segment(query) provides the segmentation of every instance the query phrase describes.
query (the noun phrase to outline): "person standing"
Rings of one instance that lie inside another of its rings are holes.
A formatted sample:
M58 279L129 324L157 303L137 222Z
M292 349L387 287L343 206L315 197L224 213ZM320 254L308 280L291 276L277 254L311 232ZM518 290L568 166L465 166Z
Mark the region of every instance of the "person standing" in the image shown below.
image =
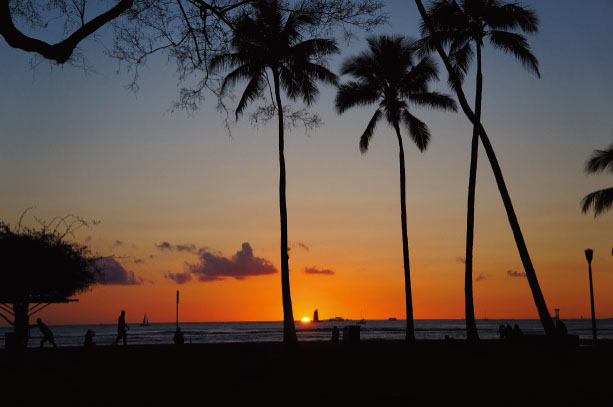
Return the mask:
M118 319L118 326L117 330L118 330L117 336L114 342L113 341L113 345L117 345L120 339L124 340L123 341L124 346L128 345L127 344L127 330L129 330L129 326L126 324L125 319L125 310L122 310L120 315Z
M43 347L45 342L50 342L53 346L53 347L57 348L57 346L54 340L54 336L52 332L48 326L43 322L41 318L37 318L37 326L43 336L41 340L40 345L41 349Z

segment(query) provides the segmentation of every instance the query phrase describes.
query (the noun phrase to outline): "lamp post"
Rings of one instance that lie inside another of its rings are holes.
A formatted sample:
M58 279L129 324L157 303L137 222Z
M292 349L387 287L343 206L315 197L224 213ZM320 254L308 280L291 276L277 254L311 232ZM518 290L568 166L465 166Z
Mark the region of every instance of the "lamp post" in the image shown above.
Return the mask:
M593 286L592 277L592 271L591 264L593 257L593 249L585 249L585 256L588 263L589 271L589 275L591 307L592 321L593 341L597 341L597 332L595 315L594 302Z

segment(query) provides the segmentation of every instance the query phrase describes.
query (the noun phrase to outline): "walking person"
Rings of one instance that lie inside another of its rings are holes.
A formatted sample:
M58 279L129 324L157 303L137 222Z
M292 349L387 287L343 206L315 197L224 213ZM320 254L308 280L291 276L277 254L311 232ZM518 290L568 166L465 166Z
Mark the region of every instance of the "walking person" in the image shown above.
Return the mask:
M123 341L124 346L128 345L127 344L127 330L129 330L129 326L126 324L125 319L125 310L122 310L120 315L118 319L117 336L114 342L113 341L113 345L117 345L120 339L124 340Z

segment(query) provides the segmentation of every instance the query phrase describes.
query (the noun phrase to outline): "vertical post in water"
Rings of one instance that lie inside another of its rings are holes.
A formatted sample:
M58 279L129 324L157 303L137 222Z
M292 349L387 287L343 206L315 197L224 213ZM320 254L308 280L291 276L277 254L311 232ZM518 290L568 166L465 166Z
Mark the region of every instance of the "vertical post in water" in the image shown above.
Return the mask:
M176 293L176 328L178 331L178 317L179 299L179 290L177 290Z
M589 279L590 289L591 311L592 321L593 341L595 342L597 339L597 334L595 314L593 287L592 276L592 271L591 264L593 256L593 249L586 249L585 252L586 259L588 263L589 269Z

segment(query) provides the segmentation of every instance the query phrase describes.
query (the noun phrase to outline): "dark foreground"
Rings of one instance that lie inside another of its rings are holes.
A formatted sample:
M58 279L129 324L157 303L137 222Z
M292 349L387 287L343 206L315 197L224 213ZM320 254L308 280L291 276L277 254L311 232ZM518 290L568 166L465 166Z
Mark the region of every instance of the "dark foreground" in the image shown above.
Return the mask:
M297 349L291 350L278 343L258 343L186 345L182 348L166 345L154 346L100 347L87 351L77 348L28 350L20 367L16 367L6 351L0 349L0 374L3 405L165 405L170 406L254 404L258 401L295 404L314 403L327 405L332 402L378 405L400 401L426 405L556 406L577 405L613 406L613 342L554 349L546 345L486 342L476 351L461 342L428 341L411 344L388 342L364 342L352 345L325 343L301 343Z

